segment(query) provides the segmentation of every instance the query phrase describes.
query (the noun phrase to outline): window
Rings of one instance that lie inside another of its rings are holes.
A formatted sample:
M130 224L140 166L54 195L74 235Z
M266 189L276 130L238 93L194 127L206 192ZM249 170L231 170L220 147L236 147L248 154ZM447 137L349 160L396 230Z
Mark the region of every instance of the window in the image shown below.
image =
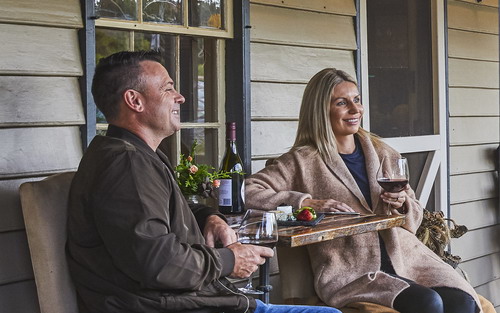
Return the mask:
M179 153L187 154L194 139L200 143L197 155L200 163L207 163L216 167L223 152L224 134L224 66L223 62L224 46L224 39L232 36L230 24L225 13L230 1L218 0L95 0L96 15L100 17L96 22L96 60L122 50L136 51L153 49L161 52L163 63L176 84L176 88L187 100L181 107L181 131L165 140L160 147L166 151L173 164L177 164ZM97 133L105 132L107 125L103 115L98 110L96 115Z
M364 79L369 97L363 101L368 105L368 119L369 130L385 138L387 142L409 159L410 171L410 183L416 191L417 196L428 209L445 209L447 203L446 158L445 119L445 102L440 102L444 89L437 75L443 66L439 64L435 56L437 47L434 43L437 36L436 22L433 18L443 18L442 1L418 0L363 0L363 4L366 9L366 26L367 57L364 61L367 65L368 73ZM445 37L439 33L440 39Z

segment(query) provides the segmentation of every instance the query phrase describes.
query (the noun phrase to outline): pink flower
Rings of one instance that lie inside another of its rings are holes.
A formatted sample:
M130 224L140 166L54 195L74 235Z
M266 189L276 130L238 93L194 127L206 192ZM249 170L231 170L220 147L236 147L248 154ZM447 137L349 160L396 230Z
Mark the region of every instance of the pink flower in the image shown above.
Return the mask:
M194 174L198 171L198 167L196 165L192 165L189 169L189 171L193 174Z
M189 156L186 158L188 162L190 162L194 159L190 156Z
M220 180L214 180L213 183L214 188L219 188L220 184Z

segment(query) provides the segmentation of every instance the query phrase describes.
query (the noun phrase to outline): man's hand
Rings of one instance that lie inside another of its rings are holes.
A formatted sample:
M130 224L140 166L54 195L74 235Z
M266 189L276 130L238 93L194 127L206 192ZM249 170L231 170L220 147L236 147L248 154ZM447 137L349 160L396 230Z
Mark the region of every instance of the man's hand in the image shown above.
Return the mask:
M203 233L207 245L211 247L215 247L215 242L220 241L224 247L228 245L237 241L237 237L235 232L223 219L216 215L210 215L207 219L205 225Z
M254 272L258 269L258 266L264 264L266 259L264 258L269 258L274 255L274 251L270 248L258 246L247 244L244 245L240 243L236 242L226 247L233 251L235 258L235 264L232 272L230 276L234 278L247 278Z
M304 201L303 199L301 206L304 207L304 206L311 207L315 210L321 212L354 212L354 210L346 204L332 199L319 200L311 199L305 199Z

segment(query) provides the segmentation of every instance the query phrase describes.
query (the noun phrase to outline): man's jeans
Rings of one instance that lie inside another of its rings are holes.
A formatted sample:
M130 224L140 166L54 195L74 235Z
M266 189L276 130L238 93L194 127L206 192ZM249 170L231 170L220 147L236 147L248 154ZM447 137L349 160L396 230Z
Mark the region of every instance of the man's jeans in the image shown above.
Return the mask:
M259 300L255 300L257 301L257 305L256 309L254 313L340 313L342 312L335 308L320 306L310 306L288 305L278 305L266 304Z

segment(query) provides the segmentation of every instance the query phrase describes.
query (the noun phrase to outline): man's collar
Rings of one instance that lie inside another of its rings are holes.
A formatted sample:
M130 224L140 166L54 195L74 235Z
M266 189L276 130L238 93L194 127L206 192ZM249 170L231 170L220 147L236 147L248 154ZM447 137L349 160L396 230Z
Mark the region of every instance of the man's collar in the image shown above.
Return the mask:
M148 150L154 153L155 153L148 144L139 137L133 133L126 129L110 124L109 123L108 129L105 136L121 139L131 143L132 144Z

